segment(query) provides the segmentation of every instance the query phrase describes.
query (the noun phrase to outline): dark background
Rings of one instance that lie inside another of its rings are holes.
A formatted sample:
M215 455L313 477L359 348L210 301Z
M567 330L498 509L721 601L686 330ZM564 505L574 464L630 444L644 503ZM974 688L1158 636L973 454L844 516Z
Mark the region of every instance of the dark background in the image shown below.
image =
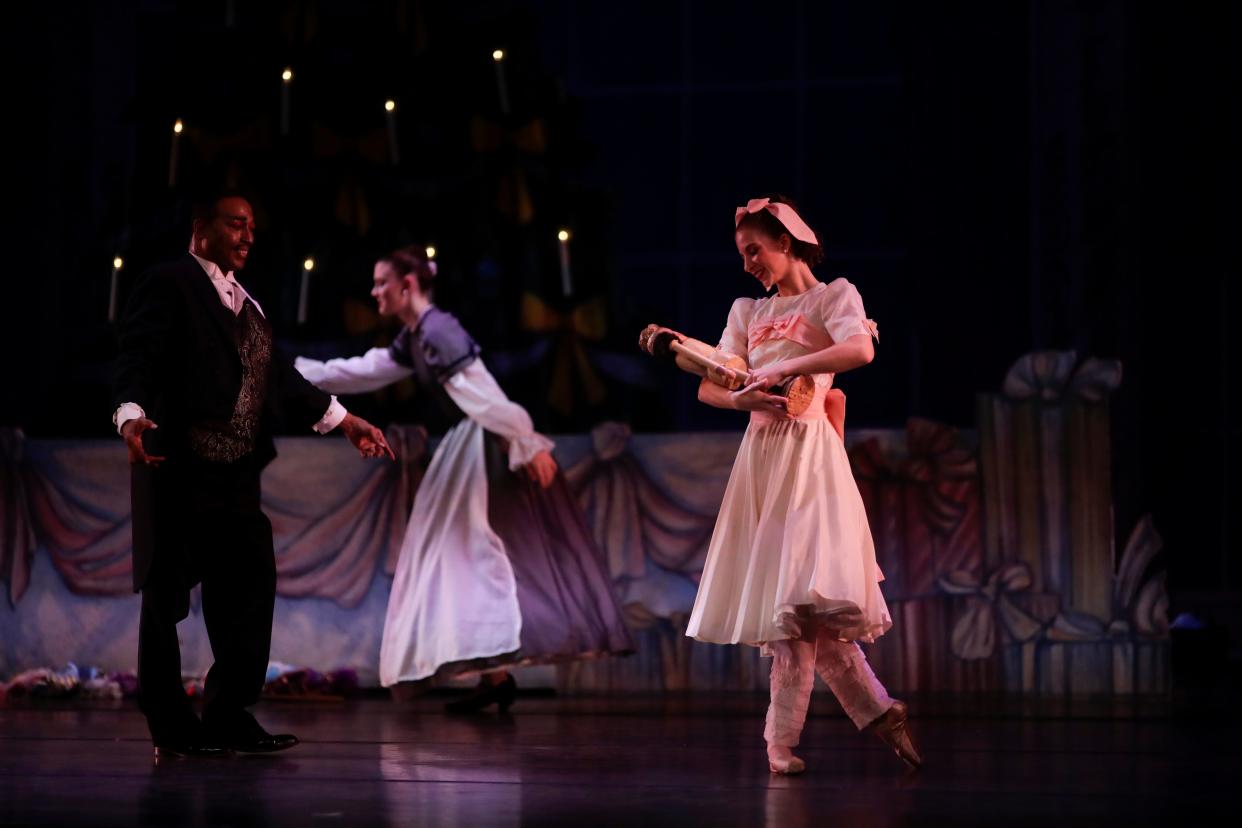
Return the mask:
M1188 609L1234 625L1238 611L1237 498L1238 425L1233 366L1238 182L1238 22L1235 4L1107 2L920 3L544 2L151 2L51 3L10 20L7 128L15 211L4 314L8 373L0 421L35 437L108 437L114 328L105 320L112 256L122 254L121 300L142 266L186 249L189 197L197 186L228 181L251 192L259 217L259 240L243 280L261 300L288 350L322 356L352 354L389 340L394 328L375 319L367 294L373 257L399 244L432 243L440 250L440 304L459 315L484 346L501 381L547 432L584 430L603 419L626 419L638 430L740 429L740 417L696 404L692 380L644 362L633 346L638 329L654 320L714 343L733 297L757 294L731 243L732 209L765 190L791 194L828 243L820 278L850 277L883 332L877 361L840 382L850 395L850 427L898 427L913 415L973 428L976 393L996 390L1016 358L1038 348L1121 359L1126 374L1113 403L1117 543L1146 512L1165 538L1174 614ZM607 330L536 331L522 309L527 294L562 315L596 300ZM548 400L558 356L585 345L607 395L593 401L584 375L574 368L568 407ZM381 424L409 416L408 388L346 401ZM555 236L557 227L572 227L573 295L561 295ZM301 260L316 257L309 323L294 323ZM290 136L279 134L281 68L293 66ZM172 121L185 119L177 188L167 186ZM511 113L501 113L490 51L503 46ZM382 101L395 98L401 163L391 164Z

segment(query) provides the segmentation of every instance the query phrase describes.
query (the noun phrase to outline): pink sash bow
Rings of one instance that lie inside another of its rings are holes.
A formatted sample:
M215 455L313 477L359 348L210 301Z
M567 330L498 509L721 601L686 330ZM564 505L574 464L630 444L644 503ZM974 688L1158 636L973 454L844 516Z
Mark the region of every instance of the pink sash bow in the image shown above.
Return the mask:
M762 343L772 340L783 339L793 341L811 351L819 350L832 344L831 337L808 322L802 314L796 313L751 325L748 331L748 349L752 350Z

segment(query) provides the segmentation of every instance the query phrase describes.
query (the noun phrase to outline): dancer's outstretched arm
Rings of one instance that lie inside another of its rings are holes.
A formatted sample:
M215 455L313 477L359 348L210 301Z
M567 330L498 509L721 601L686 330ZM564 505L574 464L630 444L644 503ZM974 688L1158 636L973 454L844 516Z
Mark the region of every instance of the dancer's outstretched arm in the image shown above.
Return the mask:
M509 442L509 464L511 471L535 462L546 466L546 460L537 460L538 456L554 448L554 442L535 431L530 416L523 407L511 401L481 361L477 358L445 381L444 389L465 414L485 429L503 437ZM543 483L542 468L531 472Z
M361 356L320 361L298 356L293 364L300 374L318 388L331 393L362 393L377 390L411 375L414 370L398 363L392 356L389 348L373 348Z

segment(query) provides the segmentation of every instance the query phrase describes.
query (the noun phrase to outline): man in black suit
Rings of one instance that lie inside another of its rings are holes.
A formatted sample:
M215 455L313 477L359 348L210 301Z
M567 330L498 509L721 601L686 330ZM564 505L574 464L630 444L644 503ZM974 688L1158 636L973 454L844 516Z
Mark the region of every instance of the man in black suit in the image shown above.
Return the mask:
M216 756L232 751L269 752L296 745L294 735L267 733L246 709L260 698L269 656L276 578L271 524L260 508L260 473L276 454L271 435L276 421L324 434L338 426L365 457L393 456L381 432L302 379L289 360L277 352L262 309L233 277L245 265L254 237L253 209L244 197L226 194L201 201L194 209L190 252L146 272L133 290L120 331L120 348L114 388L114 422L127 444L132 470L134 587L142 593L138 669L140 706L147 718L157 754ZM202 610L214 658L205 684L203 720L196 716L183 689L176 624L188 615L190 588L202 583Z

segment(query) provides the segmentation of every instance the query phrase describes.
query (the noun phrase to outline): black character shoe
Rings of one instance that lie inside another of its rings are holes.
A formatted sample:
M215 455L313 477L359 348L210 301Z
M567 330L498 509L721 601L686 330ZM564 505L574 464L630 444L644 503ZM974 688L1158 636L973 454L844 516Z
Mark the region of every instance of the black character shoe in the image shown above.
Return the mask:
M299 739L291 734L271 734L259 725L249 713L244 712L224 719L205 719L205 730L215 744L232 751L243 753L271 753L285 750L299 744Z
M171 721L166 717L152 723L152 738L155 758L157 762L162 758L220 758L229 755L230 751L209 737L198 718L191 712L186 710Z
M233 737L225 742L228 748L234 751L242 753L271 753L285 750L296 746L301 741L293 734L271 734L260 728L259 732L240 737Z
M157 760L169 758L222 758L231 755L232 751L225 747L197 739L169 739L154 741L154 758Z
M459 714L477 712L495 702L501 713L506 712L513 703L516 697L516 682L510 673L501 683L493 684L482 680L478 686L468 695L445 705L446 713Z

